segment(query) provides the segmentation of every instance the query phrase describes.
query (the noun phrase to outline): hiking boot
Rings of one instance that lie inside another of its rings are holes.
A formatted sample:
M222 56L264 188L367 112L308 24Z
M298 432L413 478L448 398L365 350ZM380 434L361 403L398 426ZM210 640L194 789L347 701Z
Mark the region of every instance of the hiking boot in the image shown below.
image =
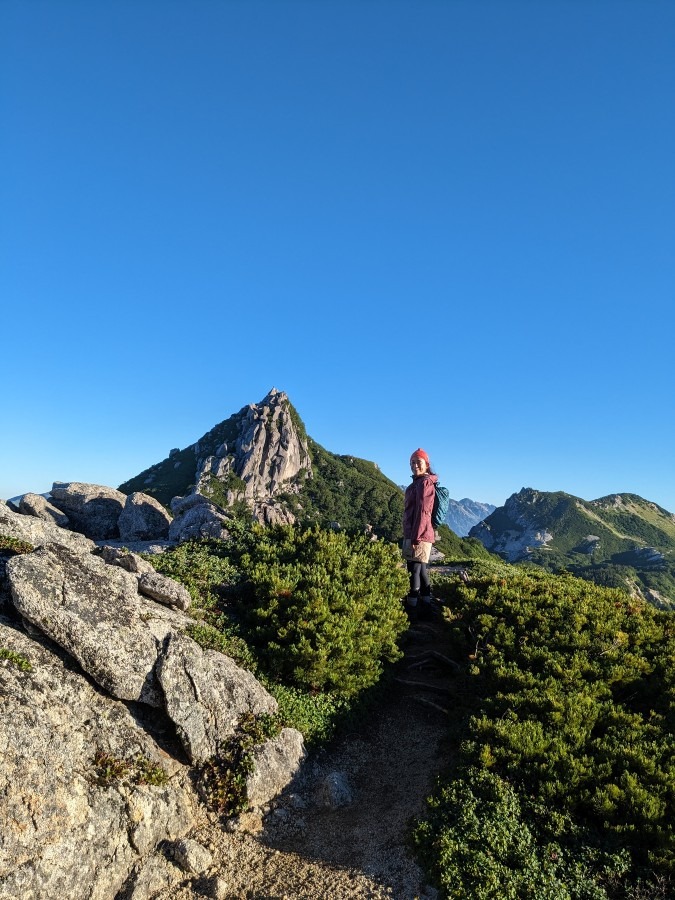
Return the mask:
M411 623L417 621L419 612L419 605L418 598L414 596L408 596L404 602L404 607L409 620Z
M438 601L431 597L421 597L418 606L418 615L420 620L427 621L439 618L441 614L441 610Z

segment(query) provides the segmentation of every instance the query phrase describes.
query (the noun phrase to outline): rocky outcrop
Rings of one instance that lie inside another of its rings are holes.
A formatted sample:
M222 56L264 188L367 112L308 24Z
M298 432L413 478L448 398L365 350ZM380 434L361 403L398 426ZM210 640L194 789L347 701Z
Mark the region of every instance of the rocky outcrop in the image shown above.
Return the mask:
M0 646L8 656L0 667L0 757L0 811L2 818L2 840L0 844L0 899L5 900L111 900L128 880L130 872L164 840L180 838L190 831L196 808L195 796L183 783L184 766L164 750L131 709L105 695L73 669L67 658L34 636L30 638L0 618Z
M0 502L0 536L13 539L0 554L0 603L8 614L0 619L0 796L0 820L4 823L0 850L0 900L72 900L114 900L118 897L146 900L177 881L177 869L165 855L170 842L191 852L173 860L192 873L208 862L196 852L190 835L205 787L189 768L217 756L243 717L276 711L276 703L252 675L218 652L202 650L185 632L192 620L142 594L158 587L153 579L164 579L141 557L114 547L98 548L89 538L30 515L17 514ZM250 804L264 806L293 779L304 756L302 737L290 728L253 749L260 768L246 774Z
M147 494L140 492L133 492L126 497L124 507L118 519L117 524L120 541L133 542L160 539L168 537L171 517L159 502Z
M186 500L193 496L204 496L221 512L237 504L245 504L257 521L267 524L295 522L295 515L286 495L299 493L306 479L313 477L307 437L287 395L273 388L260 403L249 405L215 427L184 450L172 449L168 457L121 485L120 489L126 493L149 490L178 516L174 503L175 499ZM172 522L169 538L177 540L195 536L218 536L219 527L213 516L203 522L204 510L188 513L187 508L182 511L183 523Z
M65 483L55 481L50 492L52 504L68 517L71 528L94 540L119 537L118 521L126 503L126 495L115 489L99 485L75 482Z
M69 520L67 516L51 503L43 495L31 493L26 493L19 499L18 510L22 514L34 516L43 520L52 522L60 527L69 527Z
M251 404L241 415L237 437L232 443L225 442L212 454L198 460L196 491L209 496L213 489L214 479L227 487L228 504L244 498L261 522L274 516L270 502L278 493L298 491L300 473L311 474L311 463L306 442L300 434L293 420L289 399L285 393L272 389L259 404ZM283 514L288 519L289 513L286 509ZM278 509L276 515L283 515Z

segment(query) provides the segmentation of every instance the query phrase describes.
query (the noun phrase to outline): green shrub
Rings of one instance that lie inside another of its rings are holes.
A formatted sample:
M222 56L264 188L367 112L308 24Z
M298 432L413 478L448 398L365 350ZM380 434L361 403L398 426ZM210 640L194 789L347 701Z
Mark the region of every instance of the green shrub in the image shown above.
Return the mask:
M385 542L314 528L303 531L286 525L268 529L255 525L251 530L252 544L241 556L240 565L245 578L243 611L249 640L256 646L267 671L275 679L314 691L329 691L348 698L376 683L381 675L383 660L393 661L401 656L396 643L408 624L400 600L407 589L408 580L396 547Z
M605 900L608 894L589 871L583 856L570 855L554 842L539 843L522 811L517 791L505 780L488 771L469 768L460 780L452 781L430 801L428 819L417 827L414 837L421 854L446 896L477 900ZM609 871L621 875L628 868L625 854L602 859Z
M444 859L436 864L438 879L451 883L457 856L469 838L456 822L457 792L466 780L477 797L486 786L506 783L517 798L523 836L529 829L540 865L544 867L546 847L556 845L555 877L565 881L570 897L606 896L627 898L629 891L667 884L675 875L675 668L675 630L672 614L663 613L621 591L600 587L568 575L555 576L539 570L478 562L471 567L468 583L447 578L435 591L444 594L454 617L452 628L455 658L464 660L467 672L473 672L474 708L458 751L454 782L437 795L425 835ZM481 828L489 828L493 807L484 802L475 805ZM573 892L569 860L583 863ZM454 842L452 854L443 849L443 834ZM467 897L508 896L468 892ZM530 896L521 885L521 896Z
M237 581L238 571L229 559L231 551L226 542L214 539L204 539L187 541L160 554L144 555L157 571L177 580L187 588L193 601L191 611L212 609L217 605L222 587Z

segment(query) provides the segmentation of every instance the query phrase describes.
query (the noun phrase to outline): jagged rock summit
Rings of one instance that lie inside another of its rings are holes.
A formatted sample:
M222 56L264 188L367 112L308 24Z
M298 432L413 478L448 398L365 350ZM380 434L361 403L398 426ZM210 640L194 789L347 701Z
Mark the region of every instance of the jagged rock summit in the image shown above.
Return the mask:
M294 522L295 516L286 499L288 495L297 495L305 480L312 477L312 463L304 428L286 393L273 388L260 403L250 404L212 429L184 450L174 449L165 460L152 466L120 486L120 491L126 494L141 491L154 497L168 507L174 498L199 494L224 509L245 503L257 520L266 524L277 522Z

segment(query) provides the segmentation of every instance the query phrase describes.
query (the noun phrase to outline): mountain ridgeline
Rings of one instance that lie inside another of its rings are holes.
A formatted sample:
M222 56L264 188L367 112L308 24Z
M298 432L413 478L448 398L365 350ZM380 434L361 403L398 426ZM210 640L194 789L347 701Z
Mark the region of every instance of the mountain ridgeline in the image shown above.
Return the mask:
M675 610L675 516L656 504L630 493L614 494L590 502L563 492L541 492L524 487L469 532L470 536L478 539L489 550L510 562L529 562L554 572L565 571L607 587L621 587L661 608Z
M494 505L475 501L467 498L458 501L451 499L450 504L446 518L446 522L452 531L460 537L468 536L472 528L497 509Z
M394 543L400 539L403 508L403 491L383 474L375 463L352 456L333 454L309 437L302 421L286 394L273 388L260 403L248 405L219 424L186 448L172 450L167 457L119 486L122 493L144 492L168 507L174 498L192 494L201 494L227 511L248 515L265 524L293 523L372 533ZM461 539L442 526L437 549L454 558L473 558L488 556L479 541Z

